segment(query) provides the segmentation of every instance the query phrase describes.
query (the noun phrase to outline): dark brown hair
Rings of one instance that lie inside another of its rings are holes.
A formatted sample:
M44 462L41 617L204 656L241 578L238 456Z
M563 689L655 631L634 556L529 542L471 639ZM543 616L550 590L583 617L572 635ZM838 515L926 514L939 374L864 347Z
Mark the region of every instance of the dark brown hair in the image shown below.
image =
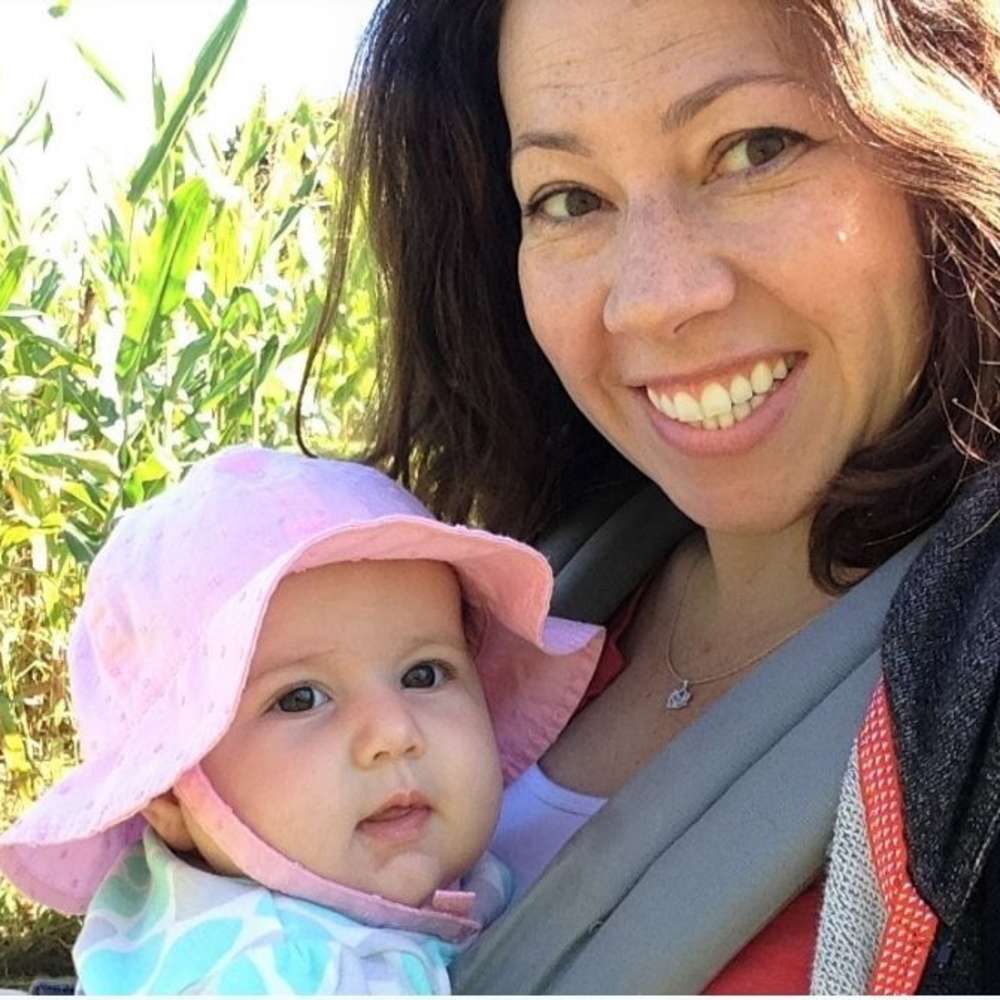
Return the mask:
M352 75L352 126L343 163L344 189L327 301L310 362L334 323L357 213L363 216L380 273L384 335L380 347L371 460L404 483L446 521L473 519L492 530L531 539L594 488L640 475L595 431L572 403L529 332L516 276L521 214L509 180L509 133L500 98L497 59L503 0L381 0L366 33ZM787 0L780 10L824 69L832 112L842 125L872 149L879 169L911 196L924 242L933 337L927 365L897 423L878 443L852 456L820 502L811 537L811 569L816 581L833 592L847 585L851 569L875 567L938 517L963 479L992 460L998 448L1000 336L1000 6L995 0Z

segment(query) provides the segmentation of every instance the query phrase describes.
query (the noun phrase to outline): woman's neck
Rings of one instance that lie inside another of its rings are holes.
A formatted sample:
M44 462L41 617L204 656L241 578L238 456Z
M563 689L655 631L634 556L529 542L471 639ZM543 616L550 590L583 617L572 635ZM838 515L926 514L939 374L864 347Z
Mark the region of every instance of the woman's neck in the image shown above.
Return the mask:
M776 534L760 535L737 535L706 531L701 564L694 569L700 577L699 601L707 619L721 625L744 626L751 635L799 627L830 604L834 598L820 589L809 572L809 520L802 520Z

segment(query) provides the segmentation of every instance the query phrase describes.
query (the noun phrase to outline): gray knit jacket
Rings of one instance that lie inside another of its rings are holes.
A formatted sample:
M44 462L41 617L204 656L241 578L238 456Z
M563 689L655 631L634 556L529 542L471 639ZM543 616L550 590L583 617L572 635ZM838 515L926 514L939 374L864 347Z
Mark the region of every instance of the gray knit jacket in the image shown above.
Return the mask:
M978 474L945 514L896 593L885 623L882 653L884 683L893 730L896 769L902 788L902 809L909 880L939 922L916 989L921 993L1000 994L1000 664L1000 469ZM814 993L867 992L886 919L871 858L871 816L866 817L859 790L857 751L844 782L828 877L813 984Z

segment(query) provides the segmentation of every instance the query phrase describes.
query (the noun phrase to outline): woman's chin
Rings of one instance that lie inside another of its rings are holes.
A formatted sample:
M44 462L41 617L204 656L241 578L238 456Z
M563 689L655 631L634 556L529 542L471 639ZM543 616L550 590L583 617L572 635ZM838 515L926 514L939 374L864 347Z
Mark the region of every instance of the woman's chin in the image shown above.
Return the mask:
M790 529L811 521L817 509L816 494L804 491L788 492L779 487L717 489L710 493L696 487L686 489L674 483L658 483L672 501L689 519L709 533L724 535L769 537L782 534Z

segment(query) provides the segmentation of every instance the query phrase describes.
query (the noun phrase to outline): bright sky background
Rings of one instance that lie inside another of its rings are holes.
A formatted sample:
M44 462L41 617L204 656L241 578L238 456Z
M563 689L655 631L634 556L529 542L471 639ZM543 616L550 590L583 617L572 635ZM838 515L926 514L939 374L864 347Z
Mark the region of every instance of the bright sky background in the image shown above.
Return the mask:
M47 79L48 86L44 108L50 112L55 128L53 141L43 155L40 144L16 152L18 198L33 213L60 183L72 175L81 176L84 162L102 176L128 177L154 138L151 86L151 62L154 52L169 102L185 81L201 46L230 5L230 0L73 0L68 15L55 20L46 13L52 0L0 0L3 23L3 56L0 62L0 137L12 134L20 114ZM222 139L244 118L264 87L271 112L279 113L292 105L300 94L322 98L342 91L357 41L376 0L250 0L248 11L227 62L209 99L206 115L211 132ZM101 60L125 92L128 102L123 104L105 87L74 47L79 40ZM27 135L37 135L42 118L39 114Z

